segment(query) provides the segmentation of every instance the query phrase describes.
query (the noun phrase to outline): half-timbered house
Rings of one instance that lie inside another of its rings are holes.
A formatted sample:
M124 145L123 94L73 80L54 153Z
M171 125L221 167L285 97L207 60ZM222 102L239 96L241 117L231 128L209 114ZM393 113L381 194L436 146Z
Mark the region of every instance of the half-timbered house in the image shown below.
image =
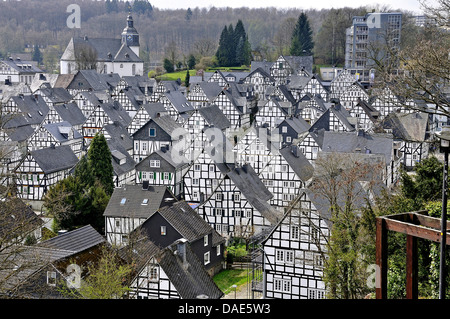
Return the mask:
M283 145L291 145L294 141L298 141L302 136L302 135L310 129L311 125L307 122L301 117L295 117L291 116L284 119L276 126L275 131L280 137L280 143Z
M245 77L244 82L244 83L251 84L254 86L254 91L257 98L258 99L264 99L266 92L267 87L271 86L275 86L275 79L268 73L263 69L261 68L257 68L254 70Z
M292 102L281 100L278 96L274 96L268 99L258 102L258 110L254 117L255 125L260 126L267 127L271 129L275 128L281 121L289 117L295 113L296 105L293 105Z
M146 238L144 238L133 244L133 249L126 247L121 249L120 254L125 262L135 262L137 271L133 275L133 279L127 284L130 288L129 297L133 299L197 299L201 298L214 299L218 299L222 297L223 293L217 286L204 268L203 261L197 257L190 245L184 238L177 240L166 247L160 247Z
M219 234L226 238L235 237L240 237L247 238L259 234L277 223L280 213L273 208L268 202L273 196L265 186L250 165L245 164L240 167L232 165L228 166L228 170L225 177L220 181L213 194L196 208L199 214L212 225Z
M360 100L367 102L369 101L369 95L365 88L356 80L354 83L346 87L343 90L338 97L340 104L345 107L350 113L354 107L356 107Z
M180 142L181 150L189 146L189 143L184 141L186 130L178 123L173 120L173 118L168 115L157 117L151 119L134 133L132 136L134 142L133 157L136 163L138 163L152 153L164 147L169 146L170 149L177 147L176 144Z
M182 154L180 160L173 155L174 151L167 146L163 146L162 148L153 152L146 157L135 166L136 173L135 180L136 184L148 183L150 185L165 185L178 198L182 198L184 190L184 181L183 177L189 167L189 164Z
M57 146L53 146L29 152L22 160L18 166L14 169L15 181L17 188L17 193L19 197L28 200L41 200L43 196L52 185L63 179L68 175L70 170L78 163L78 159L69 145Z
M350 86L355 83L356 79L354 74L350 74L352 73L347 69L343 69L330 83L330 99L335 98L339 98L341 94L345 92L349 86Z
M316 75L307 76L293 75L289 77L289 81L286 85L291 92L295 99L298 100L303 96L308 93L308 94L313 95L320 96L324 101L328 101L328 97L329 93L325 88L321 81Z
M28 141L28 149L31 151L50 147L52 145L58 146L65 145L69 145L76 156L80 158L82 150L83 142L83 137L78 131L74 129L70 123L66 122L61 122L57 123L44 124L37 128Z
M125 109L121 106L119 102L115 101L111 103L102 103L96 106L86 120L82 127L83 129L83 136L85 140L85 144L89 145L90 141L96 134L102 130L105 125L114 123L116 121L121 122L124 126L128 126L131 121L131 119Z
M159 247L166 247L178 240L182 240L190 244L191 248L206 270L212 276L222 269L222 265L224 253L224 244L225 240L185 201L178 201L169 206L165 206L160 208L145 221L140 228L140 232L148 238Z
M189 117L193 112L194 108L183 93L180 91L167 91L162 93L158 100L158 102L163 104L167 111L169 116L170 116L178 123L183 124Z
M162 103L145 103L147 104L142 104L130 123L127 128L130 135L134 134L134 133L150 120L150 119L169 114Z
M168 205L172 205L176 200L175 196L164 186L150 186L146 183L139 185L124 185L115 188L106 208L103 214L105 221L105 234L107 242L113 245L124 246L130 242L130 233L135 229L142 225L144 221L161 207Z
M325 299L326 289L323 279L323 271L327 236L329 235L329 226L326 221L316 209L307 192L303 188L287 209L283 217L262 242L264 263L263 264L264 279L262 285L263 298L292 299Z
M413 113L391 113L384 119L381 125L385 131L392 134L395 140L402 144L398 150L398 155L402 157L402 165L408 170L413 169L416 164L428 157L430 145L429 142L429 119L426 113L415 112Z
M312 125L321 117L332 104L327 102L321 97L316 95L312 95L308 93L299 98L297 109L295 115L303 118L307 122Z
M217 82L210 82L202 81L191 85L187 98L194 108L197 109L211 104L223 89Z

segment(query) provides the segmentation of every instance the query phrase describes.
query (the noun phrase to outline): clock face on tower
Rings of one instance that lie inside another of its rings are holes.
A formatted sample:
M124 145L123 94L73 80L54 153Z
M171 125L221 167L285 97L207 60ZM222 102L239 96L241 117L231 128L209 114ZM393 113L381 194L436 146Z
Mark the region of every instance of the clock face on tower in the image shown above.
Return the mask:
M131 42L133 40L133 36L131 35L127 35L127 41Z

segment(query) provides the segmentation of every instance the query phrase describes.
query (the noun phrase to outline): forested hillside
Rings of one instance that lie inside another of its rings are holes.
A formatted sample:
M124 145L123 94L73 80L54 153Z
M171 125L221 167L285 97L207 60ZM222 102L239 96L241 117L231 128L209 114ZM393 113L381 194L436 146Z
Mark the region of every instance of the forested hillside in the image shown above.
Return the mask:
M197 58L214 55L217 49L221 32L226 25L235 24L240 20L243 22L254 57L271 60L282 54L288 54L293 27L301 12L301 8L285 10L272 8L257 9L243 8L236 9L215 7L207 8L188 8L181 10L161 10L144 1L148 5L143 9L134 4L140 1L118 2L116 7L112 6L110 1L52 0L30 0L14 1L0 1L0 56L5 57L30 50L35 45L40 46L43 57L43 67L48 71L57 70L59 58L72 36L107 37L119 37L125 25L127 12L131 8L136 27L140 35L141 55L146 62L146 67L159 63L169 54L175 54L180 62L185 62L190 54L194 54ZM356 9L347 8L324 10L305 10L313 32L315 46L314 51L316 63L327 64L343 63L345 43L345 28L350 25L352 16L364 13L374 8L362 8ZM68 28L66 21L70 14L67 9L70 4L80 5L81 21L80 28Z

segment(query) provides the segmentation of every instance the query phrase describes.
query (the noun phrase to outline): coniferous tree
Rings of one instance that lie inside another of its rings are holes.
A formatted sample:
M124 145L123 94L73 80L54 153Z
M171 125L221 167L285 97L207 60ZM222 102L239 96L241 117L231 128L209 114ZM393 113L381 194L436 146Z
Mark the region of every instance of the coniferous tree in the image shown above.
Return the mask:
M312 38L312 31L310 27L308 19L305 13L302 12L299 17L296 25L293 32L292 37L290 52L291 55L296 56L302 56L311 55L314 45Z
M237 66L246 65L250 64L251 58L251 50L249 41L242 22L243 21L239 20L234 29L233 25L225 26L221 34L219 42L219 46L216 55L217 59L220 66Z
M188 69L186 72L185 83L185 87L188 88L190 84L190 74Z
M33 61L39 62L37 63L40 64L41 64L43 60L43 57L41 52L38 46L36 44L33 49L32 57Z
M88 153L88 159L92 174L95 179L98 180L105 190L108 195L112 194L114 187L113 177L112 156L105 138L103 134L96 134L94 138L91 143Z
M216 53L217 60L219 65L222 66L229 66L230 61L228 55L227 48L229 45L229 35L228 28L226 25L222 30L219 42L219 46Z

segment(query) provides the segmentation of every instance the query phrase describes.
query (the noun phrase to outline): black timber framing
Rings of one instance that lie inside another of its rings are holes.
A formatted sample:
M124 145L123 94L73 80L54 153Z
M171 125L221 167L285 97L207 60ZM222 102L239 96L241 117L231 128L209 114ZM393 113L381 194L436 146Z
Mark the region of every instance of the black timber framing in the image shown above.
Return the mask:
M418 278L417 274L418 268L417 263L418 259L417 242L418 238L440 243L441 233L441 219L427 216L427 211L413 212L377 217L376 226L376 261L377 269L376 294L376 299L387 299L388 245L388 231L403 233L407 235L406 252L407 259L406 264L406 299L418 299ZM446 245L450 245L450 232L447 230ZM450 222L447 222L447 229L450 229Z

